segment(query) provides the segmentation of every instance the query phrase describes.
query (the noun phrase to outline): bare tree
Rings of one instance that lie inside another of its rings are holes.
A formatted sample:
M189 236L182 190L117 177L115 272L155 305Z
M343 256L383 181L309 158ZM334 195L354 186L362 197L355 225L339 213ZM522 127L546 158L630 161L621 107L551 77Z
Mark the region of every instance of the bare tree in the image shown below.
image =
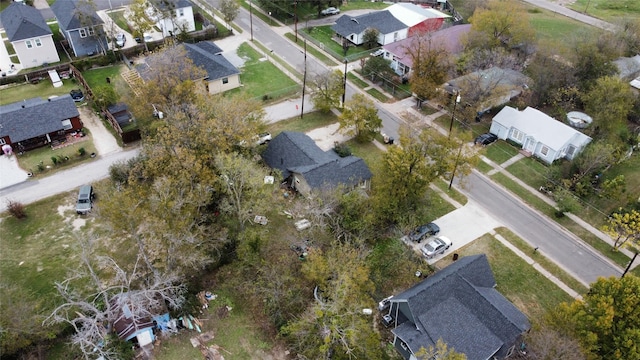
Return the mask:
M71 337L71 343L80 349L85 359L93 359L101 355L106 359L116 359L119 355L109 343L110 337L109 329L122 315L121 307L126 305L129 309L134 322L144 318L148 318L160 309L172 308L179 309L184 302L185 287L179 284L179 278L149 273L145 266L141 266L140 258L129 268L121 267L113 258L96 255L93 251L92 240L82 241L81 267L71 272L68 278L60 282L54 283L64 303L55 308L49 317L44 320L43 324L64 323L69 325L76 331Z
M220 2L219 9L223 15L224 19L227 24L227 29L232 30L231 23L237 16L239 11L239 3L235 0L223 0Z

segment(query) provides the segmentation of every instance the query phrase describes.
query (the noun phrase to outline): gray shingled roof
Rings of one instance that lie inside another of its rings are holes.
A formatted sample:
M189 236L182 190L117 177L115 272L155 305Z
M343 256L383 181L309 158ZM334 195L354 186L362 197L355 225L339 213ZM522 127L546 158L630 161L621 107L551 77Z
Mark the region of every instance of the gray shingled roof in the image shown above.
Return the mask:
M393 306L401 302L406 302L411 313L416 319L414 323L402 318L403 323L394 329L393 333L406 343L415 354L421 347L434 346L439 338L458 351L466 354L469 360L485 360L494 354L505 345L510 345L525 331L531 327L527 317L498 292L494 289L495 279L485 255L475 255L462 258L402 293L395 296L391 301Z
M41 14L40 11L30 6L19 3L11 3L0 15L0 19L10 42L28 39L42 36L51 35L52 33Z
M2 106L0 106L0 137L9 136L13 143L33 138L59 130L63 130L62 121L68 119L79 116L76 106L70 95L65 95L46 100L39 98L35 98Z
M239 70L234 66L221 54L222 50L212 42L204 41L193 44L184 43L184 45L187 51L187 56L192 60L195 65L204 69L207 73L209 81L222 78L237 74L239 74Z
M382 34L387 34L407 28L407 25L396 19L388 10L381 11L373 12L355 17L347 15L342 16L336 20L336 24L332 26L332 30L343 37L347 37L353 34L359 34L364 32L368 28L375 28Z
M95 8L85 1L79 2L82 0L58 0L50 6L55 15L61 28L62 29L67 31L87 27L90 25L94 25L103 24L103 20L97 15ZM88 18L82 20L81 14Z
M311 187L315 188L328 187L332 188L342 184L350 186L371 178L372 174L364 161L358 157L352 156L341 158L332 150L326 152L319 148L311 138L302 133L285 131L276 136L269 144L262 156L265 161L270 167L278 169L282 172L284 178L288 178L293 173L300 173Z
M192 6L191 2L187 0L151 0L151 1L155 7L161 10L170 10L189 7Z

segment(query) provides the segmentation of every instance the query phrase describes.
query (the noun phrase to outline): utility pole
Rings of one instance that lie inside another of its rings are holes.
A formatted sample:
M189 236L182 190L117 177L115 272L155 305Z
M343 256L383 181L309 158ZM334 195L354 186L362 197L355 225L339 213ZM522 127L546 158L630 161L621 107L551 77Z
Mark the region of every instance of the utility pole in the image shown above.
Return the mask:
M294 1L294 16L295 38L295 42L298 43L298 21L297 8L298 0Z
M250 28L251 40L253 43L253 34L252 17L252 0L249 0L250 12Z
M450 137L451 135L454 119L456 108L457 105L460 101L461 100L460 93L459 91L456 91L456 95L457 95L454 101L454 105L452 113L448 136Z
M343 89L342 102L343 109L344 108L346 99L346 94L347 76L347 67L348 61L346 57L344 60L345 67L344 70Z
M307 66L307 44L306 39L305 37L304 44L304 69L303 80L302 95L301 112L300 116L301 120L303 118L304 110L305 90L306 86Z
M451 177L449 184L448 189L451 189L452 185L454 179L458 164L461 153L462 148L464 144L465 143L461 141L458 153L456 157L456 158L453 171Z

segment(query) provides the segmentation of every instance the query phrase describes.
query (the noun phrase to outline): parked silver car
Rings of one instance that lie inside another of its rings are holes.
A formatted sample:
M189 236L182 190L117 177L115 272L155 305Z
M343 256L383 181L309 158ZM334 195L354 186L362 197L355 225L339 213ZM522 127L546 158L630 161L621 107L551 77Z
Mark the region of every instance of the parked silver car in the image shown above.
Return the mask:
M339 14L340 12L341 11L337 8L333 7L330 7L321 11L321 15L326 16Z
M423 254L426 258L430 259L438 255L442 254L452 246L452 241L446 237L441 236L434 239L423 246L421 250Z
M118 47L122 47L125 45L126 41L126 37L124 33L118 33L116 36L116 46Z

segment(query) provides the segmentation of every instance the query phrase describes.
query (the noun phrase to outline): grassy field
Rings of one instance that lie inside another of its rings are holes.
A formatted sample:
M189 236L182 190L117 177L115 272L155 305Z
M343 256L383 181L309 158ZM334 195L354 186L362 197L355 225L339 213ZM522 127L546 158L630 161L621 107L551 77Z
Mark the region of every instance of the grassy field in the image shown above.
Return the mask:
M294 81L287 76L269 61L261 61L262 56L247 44L242 44L238 49L238 56L249 58L244 64L240 75L243 86L239 91L251 98L258 98L266 96L273 98L278 98L293 94L300 90L300 86Z
M51 96L59 96L67 94L72 90L78 88L79 84L73 79L68 79L62 80L63 86L58 88L54 88L50 80L46 79L36 84L25 83L0 89L0 105L3 105L36 97L40 97L45 99Z
M330 112L326 113L316 111L304 114L304 121L300 121L299 116L274 123L267 126L268 131L272 134L272 138L283 131L288 131L307 132L311 130L329 125L338 122L336 115Z
M362 89L364 89L370 86L371 85L361 79L357 76L350 72L348 72L347 75L348 80L357 86Z
M562 302L569 302L573 300L570 296L512 252L491 236L487 234L468 245L457 251L462 257L477 254L486 254L495 276L497 285L496 289L529 317L530 321L534 323L548 311L553 309ZM447 257L435 263L438 268L442 268L452 262L451 257Z
M514 156L518 154L518 149L506 142L502 140L498 140L490 145L486 147L486 151L484 155L491 160L497 164L501 164Z
M375 88L371 88L365 91L379 101L384 103L387 102L391 101L391 99L383 93L379 91Z
M514 163L506 168L508 172L509 172L527 184L537 190L540 186L544 186L547 182L547 178L546 175L549 168L532 157L529 158L524 158Z
M568 7L576 11L611 22L613 22L622 17L640 17L640 2L636 0L617 0L613 1L607 0L577 0L568 5Z
M120 11L114 11L106 13L108 14L108 15L119 28L127 32L131 32L130 31L127 20L124 16L124 10ZM117 29L113 29L117 32L120 31Z
M17 155L20 167L26 171L33 173L35 177L48 176L56 172L73 167L85 162L93 161L89 154L96 152L95 146L91 140L87 140L54 150L47 146L25 152L23 155ZM81 156L79 152L79 148L84 148L86 154ZM52 157L57 158L56 163L53 163Z
M441 181L434 181L433 185L435 185L447 195L451 198L456 201L462 205L466 204L468 200L467 197L458 191L453 187L449 188L448 184L450 183L446 180L441 178Z
M307 44L306 50L308 54L312 55L316 58L322 62L327 66L335 66L339 65L335 61L328 57L311 45ZM285 37L295 43L295 35L292 33L285 33ZM298 37L298 44L301 48L304 52L304 39Z
M581 32L598 31L589 25L553 12L537 8L530 7L528 12L530 24L534 28L536 35L538 41L550 41L556 43L561 44L574 34Z
M331 29L331 25L325 25L312 28L307 28L303 30L319 42L323 44L330 54L342 61L343 58L348 58L352 61L358 58L363 57L368 55L369 51L364 45L354 46L349 46L346 56L341 44L333 40L334 33Z

